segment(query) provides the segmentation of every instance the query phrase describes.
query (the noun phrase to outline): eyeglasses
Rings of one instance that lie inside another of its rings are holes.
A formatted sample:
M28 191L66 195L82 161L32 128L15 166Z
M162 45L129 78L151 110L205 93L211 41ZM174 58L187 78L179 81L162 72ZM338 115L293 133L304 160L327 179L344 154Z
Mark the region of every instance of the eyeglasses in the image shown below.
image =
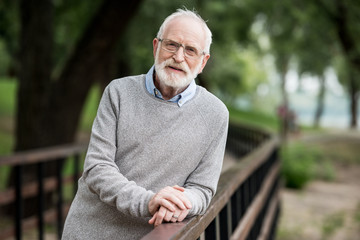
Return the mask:
M157 39L161 42L161 46L164 50L172 53L176 53L179 49L181 47L183 47L185 57L192 59L194 59L198 58L202 55L205 55L205 52L198 49L198 48L191 46L184 45L169 39L159 39L161 38Z

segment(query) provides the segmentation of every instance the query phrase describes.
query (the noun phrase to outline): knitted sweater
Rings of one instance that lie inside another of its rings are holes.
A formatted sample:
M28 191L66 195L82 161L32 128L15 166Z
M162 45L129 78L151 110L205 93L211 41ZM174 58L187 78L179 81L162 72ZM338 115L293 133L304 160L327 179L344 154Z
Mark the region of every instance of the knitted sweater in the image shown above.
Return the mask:
M78 183L78 191L73 201L64 226L63 239L139 239L154 228L146 222L151 218L148 208L148 203L155 193L166 186L180 185L185 188L185 194L192 204L188 217L204 213L207 207L215 193L221 170L225 147L228 123L228 111L222 102L202 87L198 86L195 96L181 107L174 103L158 99L147 92L145 85L145 75L141 75L113 80L104 91L93 126L91 137L84 165L84 172Z

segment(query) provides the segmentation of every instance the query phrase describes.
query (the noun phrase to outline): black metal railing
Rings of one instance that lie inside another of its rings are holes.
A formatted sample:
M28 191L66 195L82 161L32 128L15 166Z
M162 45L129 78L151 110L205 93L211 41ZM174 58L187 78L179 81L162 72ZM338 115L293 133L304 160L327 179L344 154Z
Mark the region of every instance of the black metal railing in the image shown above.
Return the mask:
M38 239L43 239L45 231L45 223L54 222L56 226L58 239L62 238L61 237L65 214L67 213L69 207L69 203L64 202L64 185L73 185L73 197L77 190L77 181L81 173L81 156L86 150L88 144L74 144L34 150L19 153L9 156L4 156L0 157L0 167L6 167L14 172L15 183L13 187L8 188L0 193L0 207L5 207L14 204L14 223L5 225L0 232L0 239L5 239L15 236L16 239L22 239L24 234L24 230L37 228L38 235ZM24 210L23 205L27 198L37 198L36 215L24 218L23 214ZM37 176L35 181L26 182L23 178L23 169L31 165L36 166ZM54 192L56 196L55 208L50 209L46 209L45 195L50 192ZM51 177L46 177L45 172L45 165L51 162L56 164L56 175ZM72 162L73 166L71 167L73 171L70 175L64 176L63 167L66 161ZM4 215L0 218L4 220L10 217Z

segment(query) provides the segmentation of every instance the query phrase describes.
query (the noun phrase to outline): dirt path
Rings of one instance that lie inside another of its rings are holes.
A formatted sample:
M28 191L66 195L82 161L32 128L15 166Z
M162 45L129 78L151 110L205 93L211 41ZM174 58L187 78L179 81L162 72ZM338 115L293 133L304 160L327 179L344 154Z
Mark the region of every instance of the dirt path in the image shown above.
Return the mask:
M315 137L306 138L306 141L316 142L325 145L333 151L332 155L339 157L336 153L343 152L343 162L335 164L336 170L336 178L333 182L317 181L312 181L302 191L283 189L282 194L282 213L280 219L277 240L343 240L360 240L360 165L347 159L349 152L347 148L353 144L352 150L355 158L359 160L360 156L358 152L360 147L359 141L360 135L351 133L340 134L332 133L326 137ZM334 149L336 145L339 149Z

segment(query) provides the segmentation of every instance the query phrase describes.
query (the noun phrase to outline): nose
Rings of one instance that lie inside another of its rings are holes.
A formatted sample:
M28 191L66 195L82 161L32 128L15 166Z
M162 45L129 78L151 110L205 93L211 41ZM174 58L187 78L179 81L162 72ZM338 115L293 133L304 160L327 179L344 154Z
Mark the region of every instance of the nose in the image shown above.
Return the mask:
M185 60L184 49L181 45L175 53L174 53L173 57L176 62L183 62Z

